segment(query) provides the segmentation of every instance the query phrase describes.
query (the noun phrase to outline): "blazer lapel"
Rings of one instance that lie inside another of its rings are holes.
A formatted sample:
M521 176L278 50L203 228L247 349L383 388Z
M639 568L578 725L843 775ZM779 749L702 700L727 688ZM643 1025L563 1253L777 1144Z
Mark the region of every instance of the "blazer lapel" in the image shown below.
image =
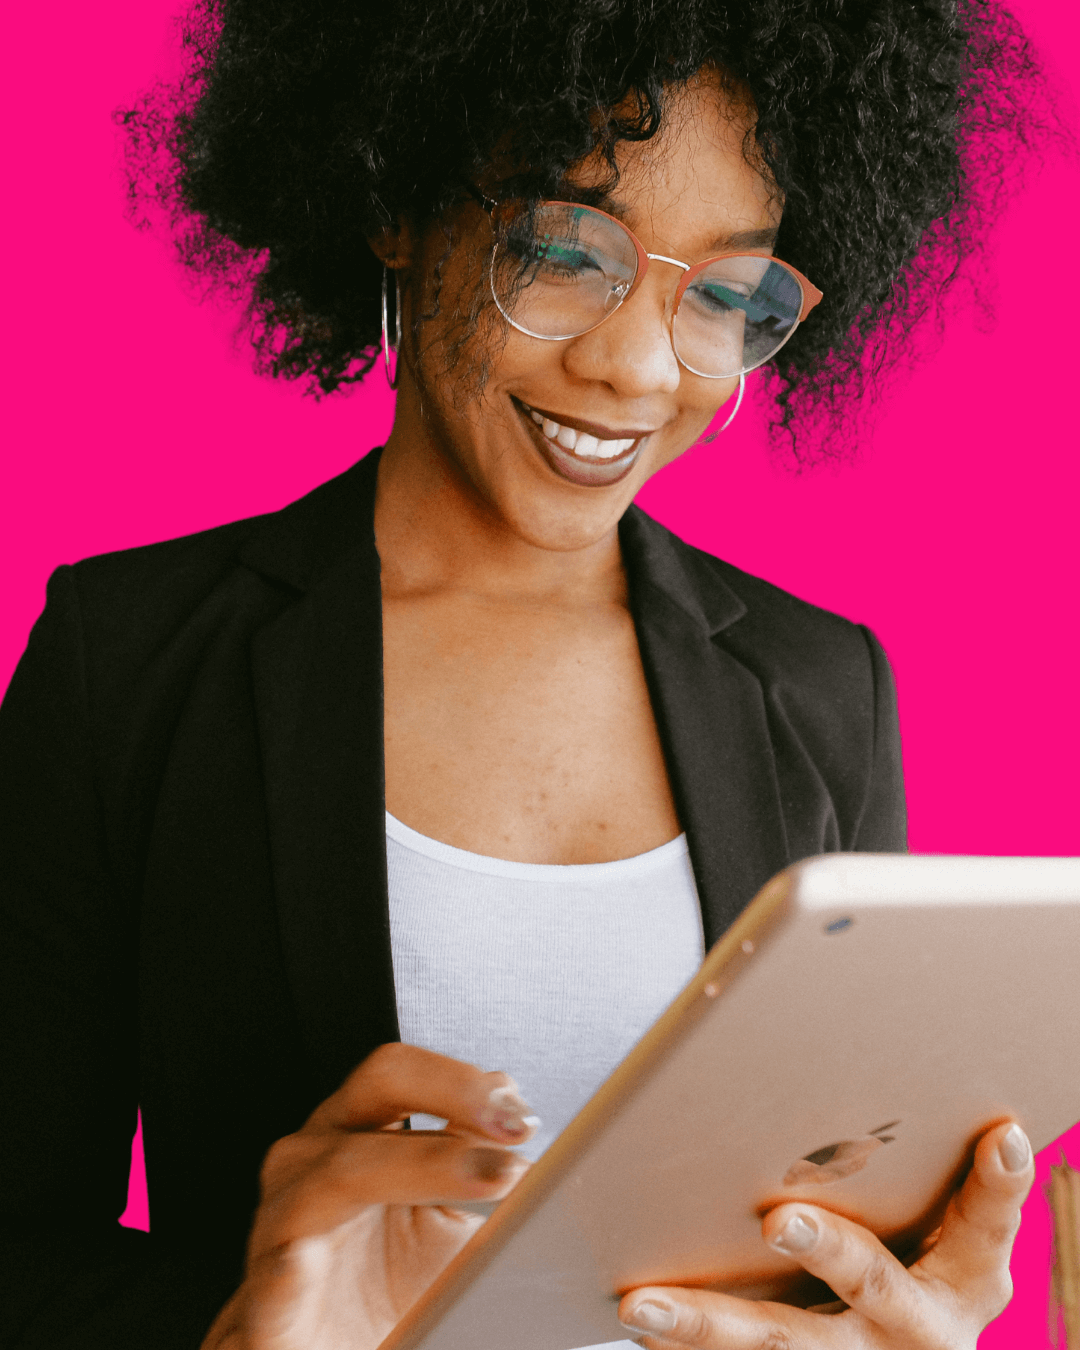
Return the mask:
M761 686L755 675L714 641L714 636L746 613L743 602L711 572L704 587L688 570L671 536L634 506L620 524L620 539L629 577L631 608L676 805L685 831L701 904L706 947L713 945L765 882L790 861L776 772Z
M255 636L252 656L279 923L286 968L322 1098L330 1094L377 1044L398 1039L386 882L380 574L373 529L377 452L337 481L331 517L324 509L302 511L312 497L281 513L245 550L245 560L305 592Z
M355 1065L380 1043L398 1039L386 878L380 573L373 528L377 451L346 474L261 524L243 548L245 562L294 590L297 596L253 640L252 659L279 920L286 969L322 1098L334 1091ZM707 946L716 941L766 880L790 861L761 687L755 676L713 639L746 609L719 576L694 576L670 534L633 507L619 525L635 626L677 807L687 838L701 903Z

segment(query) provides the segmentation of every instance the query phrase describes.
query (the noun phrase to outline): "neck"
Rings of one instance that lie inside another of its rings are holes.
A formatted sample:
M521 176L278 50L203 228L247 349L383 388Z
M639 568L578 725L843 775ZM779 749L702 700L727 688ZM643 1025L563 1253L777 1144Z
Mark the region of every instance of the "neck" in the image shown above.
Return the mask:
M411 385L403 380L392 434L386 444L379 464L374 527L386 594L404 594L449 589L528 601L625 601L626 585L616 527L580 547L548 548L522 537L478 486L456 454L451 440L426 423Z

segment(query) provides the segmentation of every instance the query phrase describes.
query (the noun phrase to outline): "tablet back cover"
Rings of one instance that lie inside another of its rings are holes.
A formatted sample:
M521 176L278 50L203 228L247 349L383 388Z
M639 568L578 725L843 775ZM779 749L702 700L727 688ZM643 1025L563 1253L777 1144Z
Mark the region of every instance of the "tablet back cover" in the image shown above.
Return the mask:
M382 1345L385 1350L563 1350L625 1338L614 1309L627 1289L653 1283L710 1284L755 1298L794 1266L762 1243L759 1217L770 1204L798 1198L842 1212L895 1243L930 1222L966 1165L967 1141L979 1126L1015 1114L1039 1149L1080 1117L1080 860L832 855L798 864L774 878L709 954L696 977Z

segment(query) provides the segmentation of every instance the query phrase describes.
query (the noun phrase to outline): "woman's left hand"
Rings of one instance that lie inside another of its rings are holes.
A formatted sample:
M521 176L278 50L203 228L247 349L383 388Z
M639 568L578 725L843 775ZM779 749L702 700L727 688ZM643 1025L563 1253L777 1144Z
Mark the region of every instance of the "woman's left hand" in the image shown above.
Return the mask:
M626 1294L619 1305L619 1320L640 1335L640 1343L652 1350L689 1346L708 1350L974 1350L980 1331L1005 1308L1012 1291L1008 1263L1024 1200L1034 1179L1031 1145L1019 1126L1006 1123L989 1130L978 1142L971 1172L950 1202L940 1230L919 1260L907 1269L868 1230L826 1210L802 1203L783 1204L769 1212L763 1222L763 1238L827 1284L848 1308L834 1315L687 1288L643 1287Z

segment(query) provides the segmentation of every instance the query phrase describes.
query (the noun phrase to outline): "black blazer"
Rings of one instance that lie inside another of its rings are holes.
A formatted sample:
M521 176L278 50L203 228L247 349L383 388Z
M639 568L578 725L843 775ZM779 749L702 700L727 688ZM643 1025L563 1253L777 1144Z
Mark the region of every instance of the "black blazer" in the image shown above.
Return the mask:
M0 1344L28 1347L195 1347L238 1278L263 1155L273 1140L295 1129L374 1047L397 1036L388 917L384 822L380 580L373 526L376 453L283 511L169 542L60 567L0 714L0 1000L3 1020L0 1107ZM708 944L716 940L763 883L790 861L829 850L904 850L905 819L894 689L884 654L870 633L684 544L633 506L619 525L635 625L678 811L687 834ZM120 1230L137 1105L142 1106L153 1235Z

